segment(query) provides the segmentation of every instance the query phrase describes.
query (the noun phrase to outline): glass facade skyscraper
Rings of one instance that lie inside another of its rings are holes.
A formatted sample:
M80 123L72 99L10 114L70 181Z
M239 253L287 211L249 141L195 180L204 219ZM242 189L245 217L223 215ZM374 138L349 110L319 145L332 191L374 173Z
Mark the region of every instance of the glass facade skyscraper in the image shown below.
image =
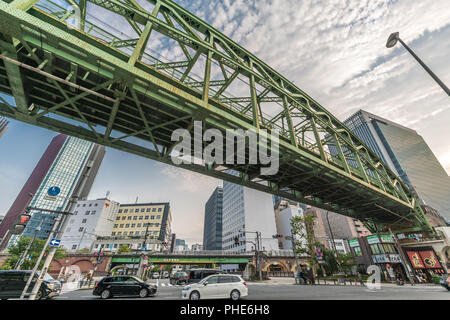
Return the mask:
M29 193L34 194L28 206L38 208L60 211L64 211L68 209L68 202L74 195L78 195L78 200L84 200L88 195L105 154L105 147L73 137L69 137L65 135L59 135L54 138L30 177L13 205L8 213L10 219L9 228L13 225L17 216L25 209L29 200ZM29 222L22 235L26 237L32 237L37 227L41 225L40 231L37 232L37 237L41 239L47 238L54 224L56 215L32 210L31 212L32 217ZM55 186L59 187L61 191L57 197L52 199L47 193L49 188ZM83 185L80 178L87 172L87 171L89 169L89 175ZM17 240L18 236L12 236L9 242L9 245ZM2 224L2 229L9 227ZM28 198L26 202L24 197Z
M222 225L223 203L223 188L217 187L205 205L204 229L203 238L203 250L222 250Z
M416 131L362 110L360 110L343 122L383 160L390 168L393 172L397 174L410 189L414 193L419 197L422 203L430 206L437 210L447 221L450 221L450 179L447 173L424 140Z
M0 137L6 132L9 122L6 118L0 116Z

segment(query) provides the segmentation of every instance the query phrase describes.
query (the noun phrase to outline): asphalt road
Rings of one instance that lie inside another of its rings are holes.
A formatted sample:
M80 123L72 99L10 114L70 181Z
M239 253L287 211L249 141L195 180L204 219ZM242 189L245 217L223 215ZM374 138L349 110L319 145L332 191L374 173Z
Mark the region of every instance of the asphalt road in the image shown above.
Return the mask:
M241 300L450 300L450 292L441 287L435 286L418 286L412 287L407 285L403 286L383 287L378 290L370 290L365 287L351 286L330 286L326 285L316 286L298 286L291 284L270 284L248 283L249 295ZM181 292L183 286L173 286L169 285L167 280L159 280L158 294L154 297L149 297L141 300L180 300ZM92 295L92 290L78 290L65 292L52 300L95 300L100 298ZM141 299L137 297L119 297L114 299Z

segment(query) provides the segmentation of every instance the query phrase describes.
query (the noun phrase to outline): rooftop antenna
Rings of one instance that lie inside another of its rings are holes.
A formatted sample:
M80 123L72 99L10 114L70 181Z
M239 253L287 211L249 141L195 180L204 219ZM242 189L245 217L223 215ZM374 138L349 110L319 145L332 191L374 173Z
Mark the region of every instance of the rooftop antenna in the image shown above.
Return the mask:
M106 195L107 200L110 194L110 191L108 191L107 190Z
M139 203L138 202L138 195L136 198L135 204Z

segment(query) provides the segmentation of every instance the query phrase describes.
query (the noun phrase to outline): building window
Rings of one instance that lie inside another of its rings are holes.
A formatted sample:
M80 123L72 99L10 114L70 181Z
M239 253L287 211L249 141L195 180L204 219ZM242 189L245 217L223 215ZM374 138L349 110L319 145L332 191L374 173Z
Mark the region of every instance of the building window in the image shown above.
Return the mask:
M128 213L128 209L124 209L124 213Z
M112 232L112 234L110 235L115 236L116 232Z
M82 222L82 223L86 223L87 221L87 219L83 219Z
M122 220L126 220L126 217L124 216L123 215Z
M91 213L91 215L95 215L96 214L96 210L93 210Z
M89 215L90 213L90 211L86 211L85 215Z
M128 227L131 225L127 224L125 226L126 228L130 228Z
M143 216L139 216L139 220L143 220Z
M158 215L157 217L158 221L161 217L161 215Z
M135 216L134 215L133 220L137 220L137 216Z
M132 231L130 231L129 235L133 235L135 233Z
M126 230L124 233L123 231L123 235L127 235L127 234Z
M146 211L146 212L150 212L151 210L151 208L147 208Z
M77 249L77 245L73 245L72 247L72 251L73 250Z
M142 211L140 212L145 212L145 208L144 208L140 210Z
M80 227L79 230L79 232L83 232L84 228L82 227Z
M128 220L132 220L132 217L130 216L128 216Z
M135 228L135 224L132 224L131 227L134 228Z
M116 224L115 223L114 228L117 228L118 226L118 224Z
M96 202L94 206L97 207L98 205Z
M156 208L154 208L153 207L152 212L156 212Z
M116 220L120 220L120 217L117 217Z
M151 220L154 220L155 218L155 216L151 216Z
M135 212L139 212L139 209L135 209Z
M141 226L140 222L137 226L139 229Z
M124 224L120 224L120 228L123 228L124 226Z
M149 216L145 216L145 220L148 220L149 218Z
M158 212L161 212L162 210L162 208L158 208Z
M122 232L118 232L117 236L118 234L119 236L122 235Z
M122 213L123 210L121 209L119 209L118 213Z

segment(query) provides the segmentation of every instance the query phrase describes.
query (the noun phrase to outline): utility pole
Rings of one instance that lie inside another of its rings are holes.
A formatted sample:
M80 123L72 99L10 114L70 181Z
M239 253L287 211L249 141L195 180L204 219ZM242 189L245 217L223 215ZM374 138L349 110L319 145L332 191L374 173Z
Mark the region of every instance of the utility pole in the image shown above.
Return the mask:
M20 300L23 300L26 293L36 273L43 256L53 235L56 231L57 229L57 225L61 218L57 217L56 216L55 221L52 230L49 237L48 237L40 254L31 273L27 282L24 288L20 297ZM38 288L33 298L29 300L34 300L34 299L39 288ZM42 270L39 276L40 278L42 275ZM30 297L31 298L31 294Z
M21 266L24 262L28 253L32 246L35 240L37 234L40 230L43 222L43 219L41 219L39 224L37 228L35 230L33 234L33 236L26 249L17 263L14 269L16 270L20 270Z
M294 274L295 283L298 284L300 279L299 280L297 276L299 273L300 268L298 256L296 252L296 249L294 235L292 232L292 228L291 230L291 234L290 239L292 244L292 248L294 256L294 258L296 262L296 274ZM288 238L287 240L289 240Z
M141 277L142 275L141 271L142 269L142 258L144 254L143 249L144 251L144 247L146 251L146 243L148 235L149 223L147 223L144 239L143 243L142 244L141 253L139 262L138 277Z
M332 247L336 257L336 259L339 269L341 269L340 271L342 271L342 267L341 267L339 259L339 256L336 247L333 232L331 228L331 226L329 220L329 212L328 210L326 216L328 227L329 227L332 244Z
M411 285L414 286L414 282L412 277L406 264L406 258L403 252L403 251L399 245L398 242L396 235L392 232L391 228L389 228L390 233L393 238L398 251L401 257L401 261Z
M57 247L52 247L49 253L46 258L45 262L34 287L30 295L29 300L35 300L36 295L39 290L44 278L56 252ZM81 195L81 193L90 175L92 167L88 166L85 173L81 176L81 182L78 187L76 194L69 202L67 205L67 211L70 215L73 211L76 203ZM55 222L55 224L50 236L47 240L47 245L50 240L53 236L60 235L64 232L69 220L68 218L68 214L64 214L58 223ZM100 149L97 149L95 156L96 158ZM56 225L58 225L56 229L55 228Z

